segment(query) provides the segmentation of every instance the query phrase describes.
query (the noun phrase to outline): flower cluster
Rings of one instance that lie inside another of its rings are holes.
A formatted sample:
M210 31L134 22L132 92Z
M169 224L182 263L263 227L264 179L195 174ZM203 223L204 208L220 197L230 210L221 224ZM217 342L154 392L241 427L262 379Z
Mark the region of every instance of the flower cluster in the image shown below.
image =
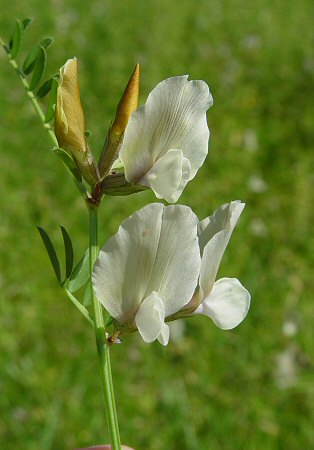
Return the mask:
M219 328L230 329L238 325L247 314L250 303L250 295L237 279L225 278L215 281L220 262L236 223L245 205L237 200L221 207L211 216L199 222L196 216L189 207L178 205L165 206L159 203L150 204L133 214L122 223L116 235L109 239L101 251L94 268L93 281L96 296L115 320L117 330L128 331L138 330L145 342L151 342L157 339L165 346L169 341L169 328L166 321L198 314L204 314L210 317Z
M93 271L93 286L97 297L112 317L117 333L138 331L146 343L157 339L165 346L169 340L169 321L199 314L206 314L222 329L232 329L246 317L250 304L250 295L236 278L223 278L215 281L221 259L244 206L239 200L219 207L212 216L200 221L188 206L176 205L165 206L160 203L150 204L133 214L122 223L116 235L110 238L101 250ZM209 132L205 114L214 101L205 81L189 81L187 76L180 76L167 79L158 84L149 95L145 105L137 108L139 88L139 69L137 65L118 106L115 118L109 130L103 151L97 165L86 142L83 110L80 101L76 59L71 59L61 68L55 119L55 132L60 146L70 154L85 180L103 194L123 195L147 188L152 189L158 198L174 204L179 198L186 184L194 177L208 154Z

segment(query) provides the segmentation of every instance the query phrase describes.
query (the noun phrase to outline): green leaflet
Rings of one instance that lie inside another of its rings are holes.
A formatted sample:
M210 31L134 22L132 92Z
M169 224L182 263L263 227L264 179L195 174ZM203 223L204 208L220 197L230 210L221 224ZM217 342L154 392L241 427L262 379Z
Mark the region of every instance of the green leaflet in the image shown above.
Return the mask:
M46 123L50 122L53 118L54 117L55 107L57 99L57 95L58 81L57 77L53 77L51 78L50 95L49 100L45 117L45 123ZM39 91L38 90L37 96L39 95Z
M30 91L33 91L38 85L45 69L47 57L46 52L44 48L40 46L39 49L39 53L34 65L33 73L29 88Z
M38 98L42 98L46 96L49 92L51 90L52 82L52 78L50 78L44 82L40 87L37 92L36 95Z
M13 33L9 42L9 52L12 59L15 59L18 54L20 47L23 33L33 20L32 18L26 18L21 21L17 19L16 20L15 29Z
M14 31L9 44L10 52L12 60L13 59L15 59L19 51L20 47L22 34L23 30L23 26L21 22L18 20L16 20L15 31Z
M57 147L53 149L53 150L58 157L60 158L70 171L79 183L82 183L82 178L80 173L75 163L69 154L62 149Z
M27 27L32 23L33 19L32 17L29 17L22 20L23 31L24 29L25 31Z
M44 47L42 48L47 49L52 43L54 39L53 37L47 37L43 39L39 44L39 46Z
M86 276L84 271L85 269L85 261L86 255L82 259L73 271L74 254L72 242L70 237L65 227L61 226L60 227L62 234L64 246L65 256L65 273L64 282L62 279L60 264L59 260L54 247L48 234L43 228L38 226L37 228L40 234L43 241L52 265L59 284L63 286L67 281L74 286L79 285L81 278L79 277L83 277L83 284L86 284L84 280ZM69 291L74 292L70 288ZM88 263L89 258L87 258ZM79 287L75 290L79 289L80 285ZM87 268L89 267L87 264Z
M35 66L35 64L40 54L40 47L37 45L30 50L30 51L25 59L22 67L23 73L27 75L31 73L33 70Z
M66 272L65 277L67 280L70 276L72 272L74 259L74 254L72 242L70 237L68 233L64 227L60 226L63 238L65 252Z
M37 228L40 234L46 249L52 265L57 279L59 284L61 284L61 274L60 265L56 252L48 234L47 233L42 227L37 226Z
M36 68L37 64L41 63L41 65L44 59L44 67L45 69L46 59L46 53L43 57L43 50L45 51L53 41L53 37L48 37L43 39L40 43L34 46L30 51L24 61L22 68L24 74L29 75ZM39 59L39 63L38 62Z
M87 282L89 278L89 249L87 249L83 257L74 269L71 275L68 283L67 288L71 293L75 292L85 285Z

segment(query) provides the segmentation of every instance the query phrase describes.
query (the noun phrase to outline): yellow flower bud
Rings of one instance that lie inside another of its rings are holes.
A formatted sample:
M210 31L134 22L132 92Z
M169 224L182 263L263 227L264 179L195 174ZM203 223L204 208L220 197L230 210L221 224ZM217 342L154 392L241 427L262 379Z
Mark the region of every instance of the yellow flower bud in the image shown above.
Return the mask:
M57 100L54 123L55 133L60 147L70 152L82 175L90 185L95 185L99 179L99 174L97 165L91 152L87 144L85 134L85 120L80 98L80 92L78 76L78 68L77 59L73 58L68 60L64 66L60 70L60 79L57 94Z
M120 137L123 133L127 125L129 118L133 111L137 109L138 103L139 89L140 71L139 64L137 64L118 105L115 119L111 127L110 132L110 138L112 142L116 142Z
M121 140L132 112L137 109L138 103L140 71L139 64L137 64L121 98L116 111L116 115L113 123L109 130L103 150L98 163L99 171L102 178L108 174L119 150L119 146L121 145Z
M86 152L87 150L85 135L85 124L84 115L80 99L80 91L78 77L78 68L77 59L73 58L68 60L64 66L60 70L60 80L57 95L57 102L55 114L55 132L60 147L75 153L78 151Z

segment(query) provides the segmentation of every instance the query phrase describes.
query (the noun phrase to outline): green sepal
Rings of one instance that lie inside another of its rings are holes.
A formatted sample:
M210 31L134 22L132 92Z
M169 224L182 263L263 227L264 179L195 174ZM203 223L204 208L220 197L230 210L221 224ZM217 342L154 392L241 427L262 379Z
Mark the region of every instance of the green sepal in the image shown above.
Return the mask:
M51 262L52 265L57 279L59 283L60 285L61 283L61 274L60 265L56 252L48 234L47 233L42 227L37 226L37 228L40 234Z
M72 272L74 259L74 254L72 242L70 237L68 233L64 227L60 226L63 238L65 252L66 272L65 276L67 280L69 278Z
M29 88L30 91L33 91L38 85L45 69L47 58L46 52L44 48L40 46L39 47L39 53L34 65L33 73Z
M51 80L50 93L47 109L45 117L45 123L46 123L50 122L53 118L54 117L55 107L57 99L57 95L58 81L57 77L53 77L49 80ZM38 92L37 95L38 97Z
M102 180L101 185L101 190L102 194L114 196L124 196L133 194L148 189L148 187L128 182L125 177L124 173L117 172L107 176Z
M67 152L60 148L57 147L53 149L53 150L58 157L60 158L70 171L78 182L82 184L82 177L75 163L71 157Z
M32 17L29 17L22 20L23 31L24 30L26 30L28 26L32 23L33 19Z
M44 38L41 42L40 40L39 46L44 47L42 48L46 49L53 43L54 39L53 37L48 37Z
M87 249L84 255L80 261L74 269L69 279L69 281L67 285L67 289L72 293L75 292L85 285L89 279L89 249Z
M20 47L22 34L23 30L23 26L20 20L16 20L15 30L10 40L9 46L10 50L11 58L15 59L19 51Z

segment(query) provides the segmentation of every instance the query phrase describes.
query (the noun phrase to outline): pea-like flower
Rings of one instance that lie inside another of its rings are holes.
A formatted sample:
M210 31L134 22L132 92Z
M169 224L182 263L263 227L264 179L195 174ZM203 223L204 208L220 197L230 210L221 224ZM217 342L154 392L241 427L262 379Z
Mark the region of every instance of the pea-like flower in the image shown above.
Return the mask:
M151 342L157 339L165 346L169 341L169 329L167 321L200 313L208 315L220 328L229 329L239 324L247 314L250 302L250 295L238 280L222 278L215 283L215 279L221 259L229 240L231 234L244 206L241 202L232 202L219 208L214 215L200 222L189 207L178 205L165 206L158 203L148 205L132 215L124 221L115 235L109 239L101 251L94 267L93 283L96 296L114 319L116 328L125 331L133 331L137 329L145 342Z
M194 177L204 161L208 152L209 132L206 117L206 112L213 103L212 96L206 83L200 80L194 81L188 81L188 76L179 76L164 80L157 85L149 95L145 104L132 113L126 128L119 156L124 166L125 172L125 177L128 182L150 187L155 193L158 198L162 198L172 203L177 201L188 181Z
M215 282L220 263L234 228L244 208L245 204L238 201L233 201L218 208L213 215L201 221L198 226L199 246L202 259L198 287L191 301L178 315L182 317L189 315L202 314L206 315L211 318L218 327L222 329L231 329L237 326L245 317L249 309L250 303L250 294L241 284L236 278L222 278Z

